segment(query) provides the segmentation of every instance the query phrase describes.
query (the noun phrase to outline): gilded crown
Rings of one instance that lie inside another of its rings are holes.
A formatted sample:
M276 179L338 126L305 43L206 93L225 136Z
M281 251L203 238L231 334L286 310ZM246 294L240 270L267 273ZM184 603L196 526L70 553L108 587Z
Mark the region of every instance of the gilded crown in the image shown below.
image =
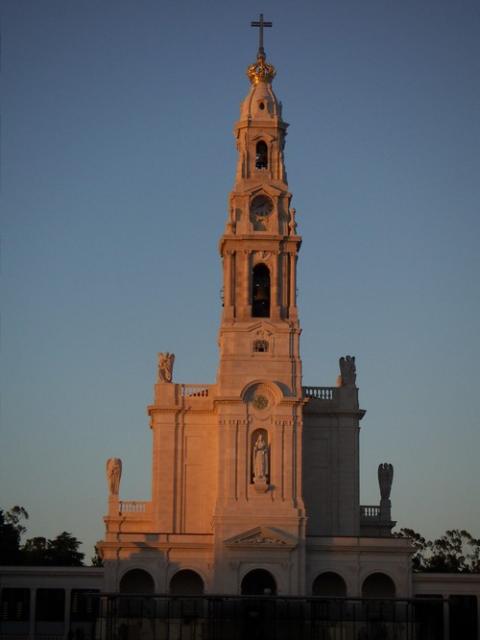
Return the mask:
M259 54L255 63L250 65L247 69L246 73L251 83L256 85L260 82L271 82L276 75L276 71L274 66L267 63L265 59L265 55Z

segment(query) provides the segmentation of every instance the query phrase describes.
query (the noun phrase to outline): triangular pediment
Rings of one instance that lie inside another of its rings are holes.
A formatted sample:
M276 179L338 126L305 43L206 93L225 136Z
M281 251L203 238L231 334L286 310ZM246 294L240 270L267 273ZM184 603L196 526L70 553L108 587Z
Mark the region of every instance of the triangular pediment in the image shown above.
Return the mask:
M248 327L247 331L249 333L262 331L266 334L272 335L275 331L275 327L271 323L264 321L260 321Z
M250 194L253 196L257 194L265 193L271 196L278 196L283 195L287 192L285 190L278 187L269 183L259 182L243 190L242 189L243 193Z
M225 546L236 548L242 547L253 548L264 548L293 549L296 545L296 541L283 532L266 526L259 526L234 536L224 541Z

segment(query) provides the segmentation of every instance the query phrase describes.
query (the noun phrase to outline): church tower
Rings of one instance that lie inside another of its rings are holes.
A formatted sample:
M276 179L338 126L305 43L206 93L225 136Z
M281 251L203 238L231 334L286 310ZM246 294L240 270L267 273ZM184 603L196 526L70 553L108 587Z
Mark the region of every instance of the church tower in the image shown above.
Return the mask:
M250 85L234 129L238 155L234 185L229 197L226 226L218 244L223 267L223 306L219 331L219 364L215 384L187 384L174 381L174 354L160 352L153 402L148 408L152 438L152 492L150 501L120 500L121 460L112 457L106 466L109 494L105 538L97 544L105 564L105 590L130 592L301 595L315 593L358 596L370 573L388 570L388 578L399 594L409 595L409 550L401 540L391 538L390 492L393 474L391 465L379 465L381 505L360 506L359 497L359 431L364 412L359 406L354 357L342 357L336 387L302 386L302 367L299 347L300 327L296 298L296 266L301 243L287 182L284 154L287 125L272 86L275 70L267 59L263 45L263 28L272 25L259 18L260 38L256 61L246 69Z
M215 511L216 565L219 575L225 575L223 558L232 561L238 553L233 548L247 544L249 535L256 539L278 540L278 530L283 531L282 545L296 547L295 558L302 552L298 542L304 538L304 511L301 486L302 412L301 363L299 349L300 328L296 300L296 267L301 238L297 234L294 209L290 207L291 195L288 189L284 158L284 150L287 126L282 117L282 107L271 86L276 70L267 62L262 40L264 22L260 17L260 42L256 62L247 68L250 90L241 105L239 121L234 125L238 156L235 183L229 199L228 219L219 247L223 262L224 294L223 312L219 334L220 358L217 380L218 450L218 487ZM302 563L296 561L288 580L297 588L303 578L298 570ZM234 539L225 546L224 541L235 535Z

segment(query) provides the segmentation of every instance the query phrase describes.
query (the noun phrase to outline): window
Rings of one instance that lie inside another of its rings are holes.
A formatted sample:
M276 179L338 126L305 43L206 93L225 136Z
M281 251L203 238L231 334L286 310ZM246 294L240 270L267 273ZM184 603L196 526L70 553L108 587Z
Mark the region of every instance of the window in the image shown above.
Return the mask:
M268 352L269 348L269 344L268 341L264 340L256 340L255 342L254 340L253 351L256 352Z
M268 149L266 143L263 141L259 141L256 146L256 156L255 169L268 169Z
M258 264L253 268L252 287L252 317L270 317L270 273L268 267L263 264Z

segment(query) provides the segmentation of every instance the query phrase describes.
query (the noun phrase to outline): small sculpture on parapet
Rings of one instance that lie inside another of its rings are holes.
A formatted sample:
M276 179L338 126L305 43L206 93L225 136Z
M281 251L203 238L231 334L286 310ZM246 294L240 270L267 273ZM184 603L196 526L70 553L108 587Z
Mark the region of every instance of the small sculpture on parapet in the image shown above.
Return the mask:
M296 209L292 207L289 210L290 217L289 224L290 235L296 235L297 233L296 213Z
M118 497L119 493L120 482L122 470L122 463L121 459L117 458L109 458L106 463L106 469L107 483L110 496Z
M378 478L381 498L380 503L380 520L384 522L391 522L391 505L390 496L393 479L393 465L388 463L379 464L378 471Z
M173 378L173 368L175 357L173 353L166 352L158 353L158 381L161 383L171 383Z
M348 355L344 357L342 356L339 360L340 371L340 375L337 380L337 386L355 386L356 378L356 372L355 357Z
M389 500L390 498L394 470L392 464L387 463L379 464L378 471L378 479L380 490L381 500Z

